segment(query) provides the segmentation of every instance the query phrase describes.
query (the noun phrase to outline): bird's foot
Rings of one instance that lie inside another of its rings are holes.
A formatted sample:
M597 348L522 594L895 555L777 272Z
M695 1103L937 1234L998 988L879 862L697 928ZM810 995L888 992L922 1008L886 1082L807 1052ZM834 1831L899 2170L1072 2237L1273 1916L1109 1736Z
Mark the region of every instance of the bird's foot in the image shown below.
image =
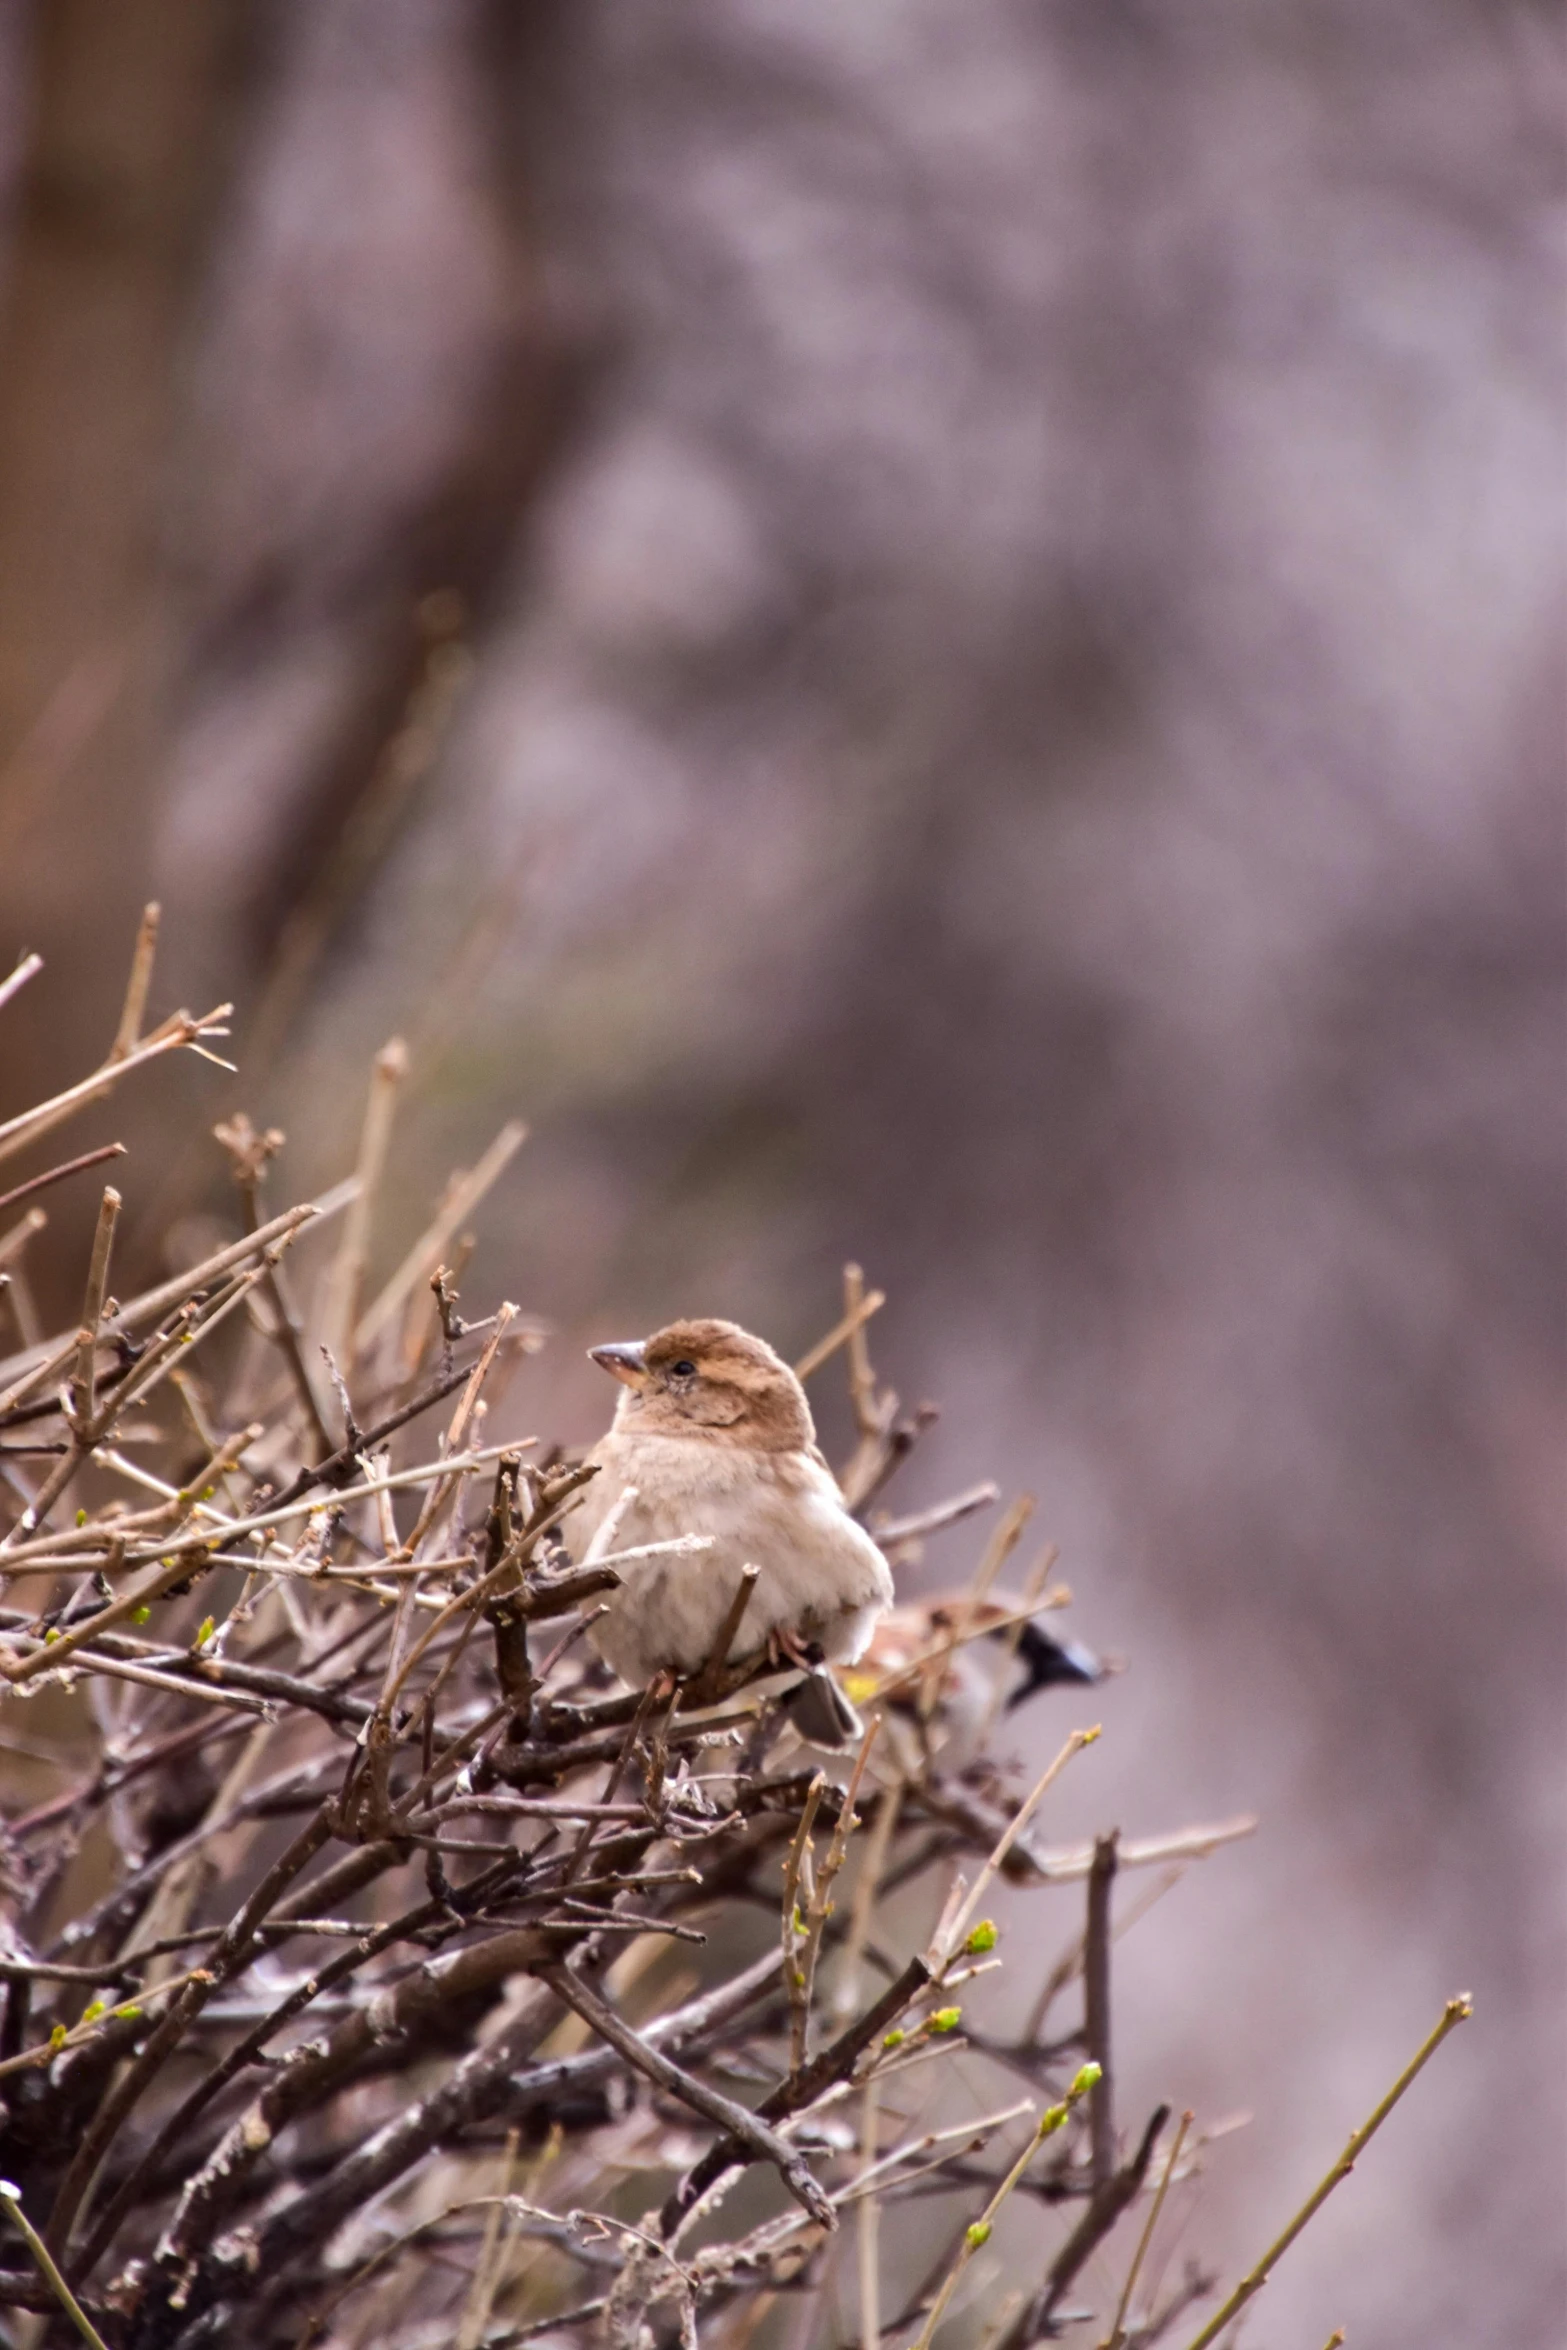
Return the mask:
M775 1668L786 1662L803 1671L811 1671L825 1661L819 1643L804 1641L784 1627L774 1627L769 1637L769 1651Z

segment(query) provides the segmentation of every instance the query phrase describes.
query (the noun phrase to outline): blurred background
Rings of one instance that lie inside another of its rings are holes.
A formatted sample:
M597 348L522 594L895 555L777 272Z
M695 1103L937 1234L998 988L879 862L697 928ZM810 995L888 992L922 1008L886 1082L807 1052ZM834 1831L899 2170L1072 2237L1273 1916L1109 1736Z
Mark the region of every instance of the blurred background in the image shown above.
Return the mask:
M1216 2149L1191 2243L1230 2271L1259 2251L1458 1987L1479 2011L1268 2288L1248 2344L1551 2344L1563 2320L1562 1094L1560 43L1555 11L1514 0L789 0L4 0L0 8L0 963L36 946L50 965L0 1029L3 1110L86 1071L106 1047L143 898L165 908L155 1012L234 997L241 1078L165 1064L116 1104L133 1248L235 1212L220 1162L159 1146L240 1106L286 1129L289 1198L351 1161L371 1053L394 1031L411 1047L384 1238L398 1252L510 1115L533 1129L483 1209L469 1297L512 1296L559 1331L513 1392L528 1427L580 1442L608 1409L581 1346L692 1310L734 1314L798 1352L835 1318L846 1256L891 1293L873 1334L880 1369L943 1416L895 1496L907 1508L989 1473L1033 1492L1076 1595L1072 1629L1131 1660L1046 1827L1147 1833L1255 1807L1260 1835L1193 1871L1119 1960L1122 2099L1256 2117ZM77 1254L60 1248L46 1307L75 1312ZM1078 1715L1057 1701L1021 1732L1043 1752ZM1052 1950L1078 1911L1045 1894ZM55 1239L91 1209L55 1195Z

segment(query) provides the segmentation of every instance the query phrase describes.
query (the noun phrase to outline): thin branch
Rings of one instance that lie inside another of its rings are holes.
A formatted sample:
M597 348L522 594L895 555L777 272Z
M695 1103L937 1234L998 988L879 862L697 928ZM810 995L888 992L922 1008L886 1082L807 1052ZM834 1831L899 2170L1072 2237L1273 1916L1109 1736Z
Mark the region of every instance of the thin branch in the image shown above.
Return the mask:
M875 2169L878 2114L878 2084L872 2075L864 2088L860 2125L861 2175L858 2183L857 2256L861 2350L878 2350L881 2336L880 2295L879 2196L870 2178Z
M987 1480L941 1503L907 1516L872 1523L870 1530L882 1549L894 1549L903 1544L923 1539L995 1504L1002 1489L993 1481Z
M1108 2335L1099 2350L1122 2350L1126 2340L1125 2323L1138 2277L1152 2241L1186 2136L1195 2117L1189 2108L1182 2115L1144 2226L1133 2256Z
M72 2293L43 2240L22 2211L20 2199L21 2190L9 2181L0 2180L0 2203L21 2233L46 2283L91 2350L107 2350L107 2346Z
M139 1045L151 981L162 909L157 902L149 902L144 909L135 944L119 1023L109 1056L111 1062L123 1061Z
M861 2055L887 2032L932 1979L922 1959L914 1957L878 2000L799 2073L787 2077L762 2101L756 2112L766 2122L782 2121L807 2109L829 2090L850 2077ZM728 2170L753 2158L745 2142L734 2137L711 2148L666 2203L659 2219L664 2237L670 2238L684 2225L703 2198Z
M342 1952L285 1996L189 2091L101 2218L79 2265L79 2275L89 2275L107 2249L134 2200L139 2176L156 2172L171 2151L186 2141L191 2127L214 2098L246 2069L261 2060L265 2045L310 2005L399 1942L408 1940L449 1913L461 1924L463 1915L444 1898L432 1898L377 1929L357 1928L354 1948ZM459 1897L470 1910L502 1888L510 1871L494 1867L465 1889ZM312 1921L274 1920L276 1928L298 1933Z
M361 1291L368 1263L370 1227L390 1138L397 1094L408 1072L408 1055L402 1039L394 1036L374 1057L356 1167L357 1189L341 1235L338 1252L328 1280L321 1340L348 1371L356 1354L355 1333Z
M84 2132L58 2190L46 2233L51 2244L63 2251L78 2207L109 2144L177 2045L189 2023L211 1993L248 1954L255 1929L281 1891L296 1876L332 1831L332 1810L325 1805L271 1867L218 1942L204 1968L188 1982Z
M700 1705L717 1695L736 1635L760 1577L761 1569L753 1564L742 1568L735 1592L712 1643L706 1659L687 1689L692 1704Z
M1116 2151L1110 2047L1111 2036L1110 1925L1112 1888L1116 1871L1118 1833L1114 1831L1096 1840L1088 1890L1084 1969L1085 2007L1085 2038L1088 2056L1100 2069L1089 2103L1093 2179L1096 2189L1105 2187L1115 2169Z
M867 1725L845 1794L840 1802L833 1837L809 1901L805 1924L804 1947L797 1962L800 1992L792 2007L791 2034L791 2075L800 2074L805 2064L815 1974L826 1924L832 1908L830 1891L846 1857L848 1840L858 1822L855 1806L869 1757L882 1723L879 1714Z
M800 1962L799 1947L807 1928L800 1908L802 1888L807 1888L814 1821L826 1783L825 1774L817 1772L811 1781L784 1866L781 1908L781 1934L785 1975L791 2015L791 2052L803 2050L808 1982ZM796 2052L791 2070L798 2068L799 2056Z
M933 1945L932 1962L937 1969L944 1967L961 1946L968 1926L993 1876L1005 1865L1006 1858L1026 1827L1046 1792L1074 1756L1101 1736L1098 1724L1085 1730L1074 1731L1035 1784L998 1841L942 1938L939 1950Z
M626 2061L612 2045L524 2068L521 2059L551 2028L560 2011L553 1997L542 2001L490 2044L472 2051L451 2075L345 2157L328 2178L266 2223L258 2240L264 2274L300 2256L448 2135L477 2119L524 2120L613 2077ZM211 2233L216 2215L287 2116L311 2102L317 2084L339 2077L370 2038L362 2015L342 2025L321 2057L306 2058L269 2084L254 2108L238 2122L184 2197L170 2235L170 2252L182 2259ZM438 1962L438 1979L425 1967L388 1997L391 2030L413 2030L422 2013L448 2013L451 1998L470 1995L474 1984L494 1977L497 1959L510 1961L500 1975L538 1961L540 1936L516 1934ZM728 2025L769 1989L778 1971L775 1951L736 1977L643 2027L643 2042L679 2050Z
M922 1663L919 1711L925 1721L929 1721L946 1680L951 1653L968 1639L982 1620L991 1585L1000 1569L1015 1548L1036 1508L1035 1496L1024 1492L1009 1506L987 1544L969 1586L951 1611L951 1621Z
M91 1256L78 1341L72 1401L75 1419L82 1439L90 1445L95 1432L96 1396L95 1365L113 1238L122 1202L120 1193L111 1186L104 1187Z
M886 1414L878 1396L865 1336L868 1306L862 1269L852 1262L844 1267L845 1315L841 1326L848 1349L848 1375L852 1410L861 1438L878 1438L883 1431Z
M903 1802L905 1783L900 1775L881 1790L855 1888L846 1943L841 1956L833 2002L835 2012L841 2016L851 2015L858 1999L861 1964L869 1936L870 1924Z
M991 2197L977 2221L966 2228L959 2253L938 2292L911 2350L929 2350L937 2327L958 2286L969 2261L989 2240L996 2214L1016 2188L1040 2144L1065 2126L1075 2105L1095 2083L1098 2069L1090 2064L1080 2069L1063 2099L1047 2109L1023 2149Z
M778 2170L790 2192L817 2223L830 2231L837 2225L833 2207L798 2152L755 2115L683 2070L640 2035L563 1966L538 1967L539 1977L633 2067L742 2144L755 2158L770 2161Z
M1195 1826L1162 1836L1122 1841L1118 1848L1118 1869L1141 1868L1178 1860L1203 1859L1224 1846L1254 1834L1258 1825L1257 1814L1246 1814L1225 1822ZM1091 1873L1094 1847L1090 1842L1075 1846L1032 1851L1030 1857L1040 1877L1051 1883L1064 1883L1083 1880Z
M332 1453L335 1443L306 1353L303 1324L296 1310L281 1264L271 1264L265 1285L275 1320L274 1336L289 1370L320 1456ZM248 1229L254 1231L260 1227L260 1186L267 1161L282 1145L285 1138L277 1128L258 1134L243 1112L214 1128L215 1138L228 1150Z
M855 1339L866 1323L887 1302L885 1293L877 1289L867 1295L862 1292L828 1333L794 1364L795 1375L802 1383L814 1375L841 1347Z
M96 1654L90 1649L77 1649L69 1659L71 1669L98 1673L184 1698L237 1711L262 1720L274 1720L274 1709L262 1698L180 1680L173 1675L125 1659ZM43 1653L53 1665L53 1652L47 1649Z
M226 1246L198 1265L121 1306L110 1327L110 1336L130 1335L156 1324L169 1311L305 1225L338 1213L352 1198L356 1186L351 1179L316 1201L291 1208L239 1241ZM7 1414L20 1397L68 1362L75 1345L75 1332L46 1341L0 1364L0 1376L13 1382L0 1395L0 1415Z
M214 1520L206 1530L126 1546L125 1565L136 1566L182 1554L189 1561L194 1554L227 1555L237 1541L258 1534L270 1534L284 1521L311 1516L323 1506L317 1501L300 1500L286 1505L272 1504L239 1520ZM41 1536L4 1553L5 1570L16 1573L22 1566L96 1570L109 1556L103 1526L88 1525L76 1531ZM476 1449L456 1459L446 1458L340 1490L334 1498L340 1506L375 1497L378 1493L422 1485L454 1473L487 1465L509 1447L497 1446ZM277 1573L292 1563L285 1559L260 1561Z
M197 1048L204 1037L228 1035L223 1023L233 1007L225 1004L198 1018L183 1011L175 1014L138 1047L43 1103L0 1123L0 1159L9 1157L81 1109L110 1093L122 1077L163 1055L189 1046Z
M1473 2000L1467 1992L1448 1999L1441 2019L1364 2124L1353 2131L1343 2151L1288 2224L1190 2344L1187 2350L1206 2350L1264 2285L1271 2271L1342 2179L1350 2172L1363 2149L1450 2033L1473 2014Z
M0 1009L7 1005L33 977L44 968L43 958L35 952L29 952L22 956L9 975L0 984Z
M1042 2287L1003 2334L998 2350L1025 2350L1050 2329L1062 2295L1141 2190L1156 2145L1170 2114L1168 2105L1157 2106L1131 2159L1102 2185L1093 2190L1082 2216L1053 2259Z
M444 1374L415 1397L359 1435L357 1446L352 1442L342 1445L316 1464L300 1470L290 1484L278 1495L274 1508L283 1509L319 1484L335 1488L357 1474L360 1453L379 1448L390 1436L465 1385L470 1375L468 1367Z
M440 1262L453 1237L488 1192L527 1137L527 1128L521 1121L510 1121L502 1128L471 1173L459 1181L429 1228L406 1256L360 1320L354 1335L355 1348L362 1354L393 1319L403 1303Z
M127 1155L127 1145L115 1142L90 1151L33 1177L0 1196L0 1213L24 1199L95 1165Z

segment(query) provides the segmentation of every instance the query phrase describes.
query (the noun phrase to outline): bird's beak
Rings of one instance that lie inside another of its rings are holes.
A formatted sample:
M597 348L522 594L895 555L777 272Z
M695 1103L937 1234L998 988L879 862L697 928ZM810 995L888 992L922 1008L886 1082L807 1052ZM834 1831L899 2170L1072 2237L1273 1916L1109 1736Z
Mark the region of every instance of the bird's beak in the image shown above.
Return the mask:
M637 1388L642 1385L646 1371L644 1342L616 1342L589 1349L590 1358L628 1387Z

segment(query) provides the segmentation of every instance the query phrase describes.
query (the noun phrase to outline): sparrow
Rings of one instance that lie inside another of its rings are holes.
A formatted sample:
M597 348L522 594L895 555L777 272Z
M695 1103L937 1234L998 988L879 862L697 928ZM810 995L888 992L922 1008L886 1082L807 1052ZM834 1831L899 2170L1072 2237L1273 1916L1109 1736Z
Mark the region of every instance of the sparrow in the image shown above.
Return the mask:
M683 1318L641 1341L600 1345L588 1353L622 1385L612 1427L586 1458L600 1471L561 1530L574 1559L582 1561L611 1512L616 1512L608 1555L692 1533L712 1538L708 1548L624 1562L621 1585L587 1634L600 1655L630 1686L643 1687L661 1672L686 1680L708 1665L747 1566L760 1570L723 1664L765 1658L805 1668L842 1741L859 1727L823 1664L858 1659L893 1598L891 1570L873 1538L852 1518L820 1449L805 1392L791 1369L764 1341L727 1320Z
M998 1710L1010 1711L1045 1687L1058 1684L1093 1685L1120 1668L1081 1643L1049 1631L1037 1615L1018 1625L1016 1603L1001 1599L972 1600L962 1592L897 1606L878 1622L854 1672L847 1676L848 1695L856 1704L880 1697L897 1710L926 1718L935 1745L968 1748L984 1722ZM993 1677L978 1654L974 1633L1014 1648L1007 1668L1010 1685L1003 1700L997 1696ZM962 1645L948 1645L955 1633Z

